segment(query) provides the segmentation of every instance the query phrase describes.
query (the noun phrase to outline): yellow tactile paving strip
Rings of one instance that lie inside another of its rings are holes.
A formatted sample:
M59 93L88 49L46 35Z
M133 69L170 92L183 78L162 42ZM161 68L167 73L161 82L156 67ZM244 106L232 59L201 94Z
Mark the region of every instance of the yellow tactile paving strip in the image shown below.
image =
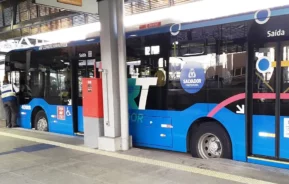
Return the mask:
M136 156L126 155L120 153L112 152L108 152L84 147L61 143L42 139L25 136L18 135L11 133L4 132L0 132L0 136L4 136L29 141L35 142L39 143L52 145L60 147L84 152L116 158L125 160L139 163L148 164L161 167L187 172L194 174L198 174L230 181L235 182L251 184L276 184L274 183L260 180L246 177L229 174L215 171L188 166L162 161L146 158Z

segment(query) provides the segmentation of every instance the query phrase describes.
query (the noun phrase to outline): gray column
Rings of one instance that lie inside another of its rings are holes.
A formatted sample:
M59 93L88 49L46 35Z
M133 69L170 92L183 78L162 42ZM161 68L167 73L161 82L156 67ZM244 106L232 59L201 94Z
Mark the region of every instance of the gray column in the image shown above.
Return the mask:
M103 87L104 109L104 137L99 137L99 149L110 151L115 151L121 149L121 124L120 105L119 64L119 48L122 49L124 44L118 45L118 15L121 11L116 10L119 8L118 2L119 0L104 0L99 2L99 9L101 28L100 36L101 44L101 57L103 73L102 75L103 81ZM123 78L123 70L121 73L121 81L125 80L126 82L127 78ZM122 26L121 25L119 28L120 30ZM123 85L123 82L120 84ZM123 56L122 61L123 63Z
M124 25L124 2L123 0L119 0L117 1L117 5L118 23L117 21L118 29L118 44L119 66L119 83L121 87L120 88L120 102L121 124L121 139L122 137L121 146L122 150L128 150L130 146L129 132L128 105L128 93L127 78L126 47L126 41Z

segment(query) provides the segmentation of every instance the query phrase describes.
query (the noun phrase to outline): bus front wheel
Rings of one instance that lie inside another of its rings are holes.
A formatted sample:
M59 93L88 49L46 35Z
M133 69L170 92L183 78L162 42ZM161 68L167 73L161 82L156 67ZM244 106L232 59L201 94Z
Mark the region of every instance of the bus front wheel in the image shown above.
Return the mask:
M232 157L232 153L231 142L230 138L224 128L214 122L208 122L201 124L196 131L192 133L191 140L191 153L193 157L204 158L202 159L219 158L224 158L231 159Z
M34 121L35 129L41 131L48 131L48 123L46 115L44 111L42 110L40 110L40 112L39 110L35 116Z

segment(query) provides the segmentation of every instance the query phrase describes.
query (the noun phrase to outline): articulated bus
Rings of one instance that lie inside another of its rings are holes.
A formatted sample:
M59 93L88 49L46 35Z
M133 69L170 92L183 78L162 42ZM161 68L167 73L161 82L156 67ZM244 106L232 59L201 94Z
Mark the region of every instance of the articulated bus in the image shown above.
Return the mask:
M129 123L134 145L180 152L189 152L192 156L206 159L213 158L224 158L285 168L289 168L289 7L281 7L267 10L196 22L161 25L157 27L141 30L126 32L127 68L129 99ZM93 39L56 44L11 51L6 55L5 68L12 81L21 87L19 125L24 128L73 135L78 132L83 132L81 78L86 77L93 77L93 72L98 65L93 63L101 61L100 48L100 41L97 37ZM139 98L143 90L149 90L145 98ZM142 88L142 84L150 84L148 89Z

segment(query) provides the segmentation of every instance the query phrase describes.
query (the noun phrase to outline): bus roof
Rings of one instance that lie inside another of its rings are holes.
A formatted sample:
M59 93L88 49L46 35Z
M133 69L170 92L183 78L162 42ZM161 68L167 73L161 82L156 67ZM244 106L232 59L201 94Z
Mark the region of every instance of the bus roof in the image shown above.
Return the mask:
M217 25L237 22L241 21L252 20L254 19L255 13L256 12L249 12L247 13L224 17L208 20L191 22L189 23L181 23L181 30L192 29L197 28ZM33 50L37 51L42 50L47 50L57 48L61 48L77 46L85 45L90 44L97 43L101 42L99 37L96 37L92 39L84 40L74 41L66 43L56 43L39 46L18 49L12 50L7 53L18 51ZM126 32L126 38L129 38L133 36L139 37L138 36L154 35L152 34L166 33L170 32L170 27L175 24L169 24L165 25L153 28L140 30L137 30ZM282 6L284 7L280 7L271 9L271 17L289 14L289 6Z

